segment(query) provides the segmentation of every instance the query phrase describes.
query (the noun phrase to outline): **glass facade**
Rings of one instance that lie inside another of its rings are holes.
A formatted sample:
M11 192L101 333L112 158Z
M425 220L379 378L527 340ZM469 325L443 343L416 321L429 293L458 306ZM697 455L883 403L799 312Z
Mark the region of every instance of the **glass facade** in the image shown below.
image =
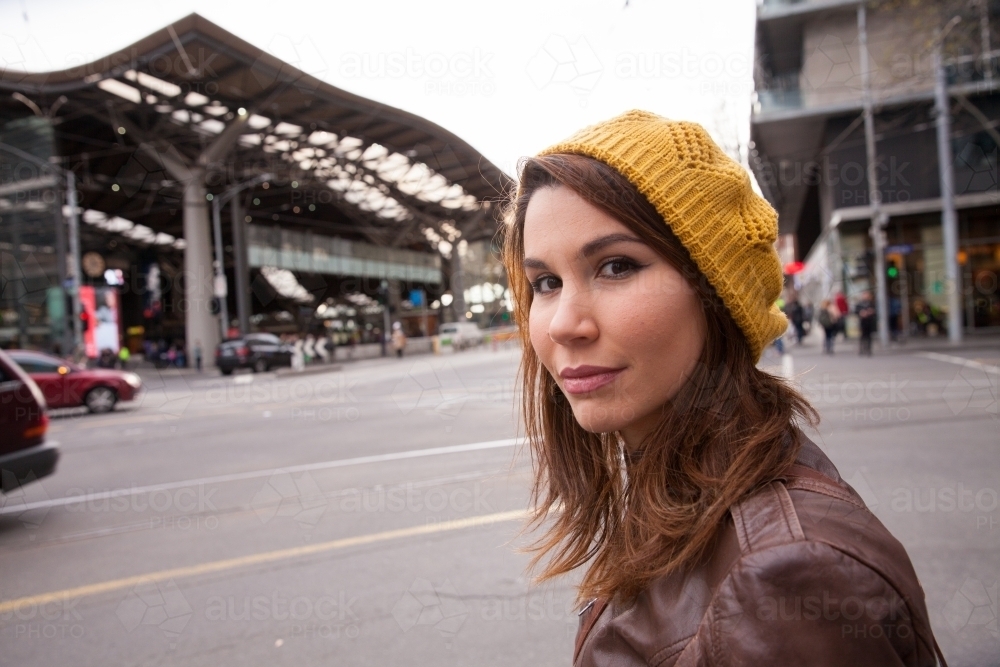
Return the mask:
M890 302L890 328L895 331L905 331L911 335L936 335L946 333L948 284L945 277L945 260L940 213L892 217L886 229L888 247L886 253L887 284ZM1000 271L1000 207L983 207L959 211L959 261L964 327L967 332L1000 329L1000 293L997 288ZM867 221L852 221L839 228L840 278L849 297L874 286L874 259Z
M31 117L4 121L0 119L0 250L0 347L31 347L61 351L68 343L67 307L63 289L66 265L58 259L66 256L62 220L62 182L57 172L44 166L53 154L53 128L46 118ZM36 160L29 159L22 154L33 156Z

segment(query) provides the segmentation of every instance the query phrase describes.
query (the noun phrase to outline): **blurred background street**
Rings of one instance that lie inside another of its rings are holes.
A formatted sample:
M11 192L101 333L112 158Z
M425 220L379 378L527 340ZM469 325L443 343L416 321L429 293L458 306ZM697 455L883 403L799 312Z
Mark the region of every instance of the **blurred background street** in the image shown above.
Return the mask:
M269 664L567 665L577 625L573 577L535 588L525 571L531 463L518 438L518 326L501 257L502 202L516 186L517 162L583 127L635 108L701 124L776 211L788 331L761 359L762 368L795 381L824 417L815 439L913 558L939 642L952 667L1000 665L1000 389L1000 0L709 0L509 0L501 9L453 0L371 3L245 0L240 6L209 0L122 4L113 0L0 2L0 663L22 665Z
M52 434L65 448L58 473L5 498L0 517L0 553L5 569L0 627L8 661L22 665L49 665L93 655L117 664L398 664L564 664L577 626L571 581L534 589L525 576L526 557L515 552L527 499L529 463L515 443L513 383L519 349L511 344L446 356L360 361L333 372L301 377L145 372L146 393L137 404L108 415L62 414L53 419ZM819 337L792 351L795 378L824 416L817 442L909 552L924 586L935 630L951 665L991 665L996 657L995 611L1000 522L997 500L997 348L936 352L900 348L871 362L846 346L832 358L821 354ZM780 373L781 357L769 350L762 363Z

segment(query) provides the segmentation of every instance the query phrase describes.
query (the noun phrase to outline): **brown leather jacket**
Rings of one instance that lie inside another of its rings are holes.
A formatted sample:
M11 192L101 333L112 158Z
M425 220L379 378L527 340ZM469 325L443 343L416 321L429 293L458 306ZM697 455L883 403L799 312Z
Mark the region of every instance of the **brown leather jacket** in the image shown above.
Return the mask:
M802 435L803 448L791 472L730 509L730 515L707 562L687 573L658 578L633 601L594 601L582 611L574 659L575 667L650 665L654 667L736 665L760 666L819 665L860 667L897 665L930 666L944 662L931 631L922 590L903 546L882 525L817 446Z

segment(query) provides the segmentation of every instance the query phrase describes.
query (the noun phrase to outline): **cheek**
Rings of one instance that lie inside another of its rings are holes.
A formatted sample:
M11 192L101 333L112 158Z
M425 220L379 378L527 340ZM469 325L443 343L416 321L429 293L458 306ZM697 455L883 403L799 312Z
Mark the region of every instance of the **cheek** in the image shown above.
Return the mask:
M700 356L705 336L704 316L694 290L680 276L672 273L660 275L641 289L632 291L624 298L609 306L606 323L617 331L616 337L626 349L633 350L649 364L648 368L663 369L664 364L672 371L682 372Z
M553 344L548 335L550 317L539 307L533 304L529 312L528 320L529 332L529 338L536 354L545 366L549 367L548 358Z

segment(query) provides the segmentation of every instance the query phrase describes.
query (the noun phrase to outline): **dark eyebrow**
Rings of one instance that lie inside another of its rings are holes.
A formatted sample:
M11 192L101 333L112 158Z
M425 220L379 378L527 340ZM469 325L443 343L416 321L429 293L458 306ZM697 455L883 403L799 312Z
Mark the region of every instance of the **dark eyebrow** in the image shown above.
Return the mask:
M639 243L645 245L645 242L634 236L622 233L615 233L590 241L582 247L578 255L579 258L586 258L594 254L609 245L621 242L628 242Z
M616 243L624 242L639 243L645 245L644 241L637 237L622 233L614 233L593 240L584 245L578 254L578 258L585 259L598 252L606 246ZM545 270L549 268L543 261L532 258L525 258L523 262L524 268L531 268Z

